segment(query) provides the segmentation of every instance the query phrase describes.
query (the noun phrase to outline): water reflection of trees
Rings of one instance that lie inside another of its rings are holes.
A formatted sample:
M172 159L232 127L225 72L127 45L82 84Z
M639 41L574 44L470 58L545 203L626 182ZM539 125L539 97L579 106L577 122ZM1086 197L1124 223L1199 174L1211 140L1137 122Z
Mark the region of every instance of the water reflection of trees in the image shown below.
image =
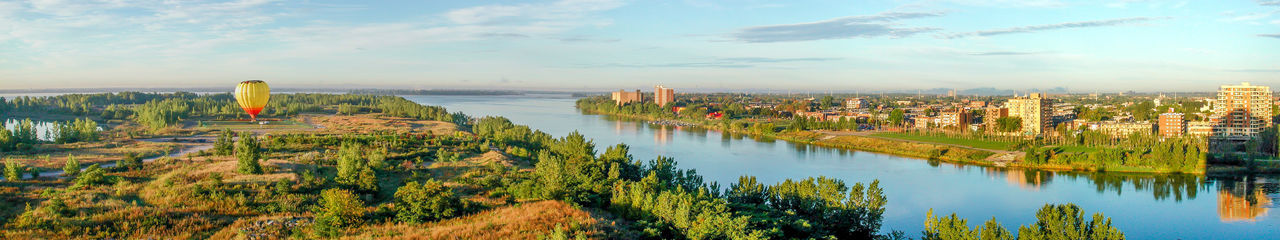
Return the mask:
M1156 200L1172 200L1178 203L1184 199L1195 199L1200 191L1208 191L1211 185L1201 176L1179 174L1175 175L1163 175L1111 173L1077 172L1058 172L1041 170L1019 169L984 168L988 175L1003 177L1010 184L1029 189L1039 189L1055 180L1085 180L1094 185L1097 193L1114 193L1118 195L1125 194L1126 186L1130 186L1139 193L1149 193Z
M1028 189L1037 190L1057 180L1079 181L1084 180L1095 186L1096 192L1101 194L1113 193L1118 196L1126 193L1127 185L1135 192L1127 194L1150 194L1154 200L1169 200L1180 202L1185 199L1194 200L1202 191L1207 193L1217 186L1219 214L1222 221L1253 221L1267 214L1269 209L1275 207L1276 200L1280 198L1280 176L1233 175L1208 177L1182 174L1167 174L1163 175L1147 174L1082 172L995 168L943 162L934 160L927 160L928 164L935 167L946 166L961 169L979 169L989 176L1003 178L1009 184ZM615 125L615 131L639 131L646 128L654 134L655 143L662 145L668 144L676 130L694 137L707 138L711 131L703 128L691 127L677 127L652 124L642 121L602 115L607 120L628 124ZM759 147L767 148L780 143L773 138L734 133L715 131L720 136L722 144L726 147L735 142L750 139ZM794 143L783 141L801 157L819 152L836 153L842 157L857 151Z
M1215 176L1208 178L1218 186L1218 212L1221 221L1226 222L1247 221L1252 222L1267 214L1270 208L1275 208L1274 202L1280 190L1280 185L1277 176L1235 175Z

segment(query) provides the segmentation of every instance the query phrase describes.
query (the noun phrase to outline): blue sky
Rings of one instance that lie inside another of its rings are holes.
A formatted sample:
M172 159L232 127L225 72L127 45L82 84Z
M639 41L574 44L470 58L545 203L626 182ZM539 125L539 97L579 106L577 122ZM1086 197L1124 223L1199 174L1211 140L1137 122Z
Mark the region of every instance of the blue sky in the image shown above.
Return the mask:
M108 87L225 87L246 79L264 79L276 87L353 87L434 89L451 88L567 90L647 89L658 83L679 89L719 90L824 91L846 92L932 88L980 88L1020 89L1066 87L1074 91L1212 91L1218 85L1246 81L1267 85L1280 85L1280 0L1155 1L1149 0L1079 1L1041 0L833 1L696 0L408 1L283 1L261 0L225 1L0 1L0 89Z

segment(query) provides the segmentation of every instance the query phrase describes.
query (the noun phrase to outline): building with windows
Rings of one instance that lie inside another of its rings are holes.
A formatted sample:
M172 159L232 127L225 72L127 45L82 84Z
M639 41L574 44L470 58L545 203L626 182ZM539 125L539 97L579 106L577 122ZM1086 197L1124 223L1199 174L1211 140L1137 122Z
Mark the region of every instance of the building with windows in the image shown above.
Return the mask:
M969 111L962 109L954 109L956 110L947 111L940 113L938 117L939 127L949 127L954 126L967 127L972 120L972 116Z
M994 129L997 124L997 120L1000 118L1007 117L1009 116L1008 108L990 107L985 109L984 108L983 124L989 129Z
M661 85L655 86L654 101L657 105L661 106L665 106L665 105L674 101L674 89L668 88Z
M1051 117L1051 122L1055 125L1072 121L1076 118L1076 113L1075 111L1076 105L1071 103L1054 103L1052 112Z
M851 99L846 99L845 103L845 107L849 109L858 109L865 108L866 103L865 103L864 99L860 98L849 98Z
M1268 86L1254 86L1245 81L1240 85L1222 85L1218 93L1210 120L1213 124L1214 132L1213 136L1230 140L1246 140L1256 136L1272 124L1271 98L1272 94Z
M1214 130L1213 123L1208 121L1191 121L1186 123L1187 127L1186 134L1190 136L1205 137L1214 135Z
M1186 130L1186 124L1183 113L1174 113L1172 107L1169 112L1160 114L1158 118L1158 131L1160 136L1165 137L1175 137L1182 136Z
M931 127L929 126L936 126L938 122L939 118L920 115L921 116L916 116L912 117L913 122L915 128L926 129Z
M1123 138L1138 133L1149 135L1153 133L1153 124L1146 122L1125 122L1107 121L1105 122L1101 122L1098 126L1098 130L1102 132L1117 138Z
M629 103L638 102L642 102L643 96L639 90L635 90L634 92L628 92L623 90L619 90L619 91L611 93L611 99L618 105L624 105Z
M1023 97L1017 97L1010 99L1006 105L1009 117L1017 117L1022 119L1022 131L1027 134L1037 135L1047 131L1051 131L1053 126L1051 117L1053 112L1052 104L1050 99L1040 93L1033 93Z

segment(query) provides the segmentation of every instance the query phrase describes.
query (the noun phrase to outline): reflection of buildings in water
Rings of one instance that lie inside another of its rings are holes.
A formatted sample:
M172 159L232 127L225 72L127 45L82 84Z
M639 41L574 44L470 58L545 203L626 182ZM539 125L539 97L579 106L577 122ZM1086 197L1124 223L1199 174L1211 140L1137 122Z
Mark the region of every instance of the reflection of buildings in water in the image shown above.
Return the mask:
M1052 177L1051 172L1028 170L1021 171L1016 171L1010 174L1007 174L1006 180L1013 184L1021 187L1027 189L1039 190L1041 186L1050 181Z
M615 125L615 134L622 135L623 132L630 132L632 133L639 132L638 124L634 122L622 121L614 121Z
M1012 185L1031 190L1039 190L1041 186L1050 182L1053 177L1052 172L1031 170L1016 170L992 169L987 173L994 174L1004 174L1006 182Z
M1236 222L1240 221L1251 222L1257 221L1261 217L1266 215L1272 205L1272 200L1264 190L1274 188L1268 188L1264 185L1270 184L1274 185L1276 183L1268 183L1252 177L1245 177L1243 181L1222 182L1219 188L1218 201L1218 211L1221 222Z
M654 129L654 138L655 144L660 145L666 145L670 141L672 130L668 129L666 125L660 125L658 129Z

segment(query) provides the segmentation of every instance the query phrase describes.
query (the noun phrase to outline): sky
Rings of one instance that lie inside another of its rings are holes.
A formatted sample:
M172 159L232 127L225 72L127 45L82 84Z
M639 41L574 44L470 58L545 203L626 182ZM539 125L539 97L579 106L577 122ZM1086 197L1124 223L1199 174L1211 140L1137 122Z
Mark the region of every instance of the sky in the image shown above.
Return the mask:
M650 89L657 84L688 91L827 91L842 92L945 88L1043 89L1061 87L1076 91L1213 91L1219 85L1243 82L1280 87L1280 0L1120 0L1098 1L1033 0L924 0L920 1L748 0L720 1L705 0L391 1L300 1L52 0L22 1L0 0L0 89L220 87L251 79L265 80L275 88L344 88L578 90Z

